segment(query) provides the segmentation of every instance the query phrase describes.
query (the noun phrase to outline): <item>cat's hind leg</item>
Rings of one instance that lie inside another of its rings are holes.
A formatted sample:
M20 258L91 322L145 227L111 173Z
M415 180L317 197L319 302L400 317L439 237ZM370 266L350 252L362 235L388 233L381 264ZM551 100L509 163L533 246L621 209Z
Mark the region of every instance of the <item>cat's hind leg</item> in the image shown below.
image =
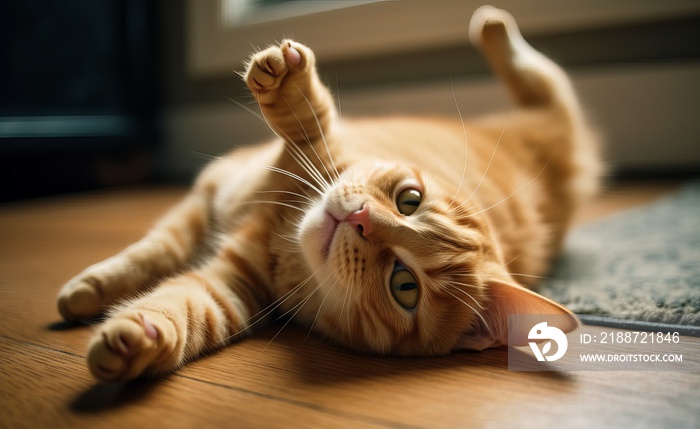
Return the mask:
M335 115L335 107L329 91L321 82L316 71L314 54L308 47L290 40L285 40L278 46L272 46L253 55L247 65L244 75L244 80L255 97L267 122L280 137L294 143L313 142L325 135Z
M182 269L189 263L207 234L210 197L204 189L194 191L167 214L145 237L116 255L87 268L65 284L60 291L57 298L58 309L63 318L68 321L89 319L96 316L113 304L128 297L133 297L162 278Z

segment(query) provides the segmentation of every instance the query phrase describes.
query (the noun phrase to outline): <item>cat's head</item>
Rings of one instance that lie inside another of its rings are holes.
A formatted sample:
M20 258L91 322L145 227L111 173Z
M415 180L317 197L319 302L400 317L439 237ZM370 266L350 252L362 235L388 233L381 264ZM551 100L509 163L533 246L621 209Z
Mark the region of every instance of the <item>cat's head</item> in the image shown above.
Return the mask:
M304 256L314 273L322 302L314 325L324 334L348 347L365 352L402 355L441 355L460 348L481 349L508 343L507 322L509 314L556 314L569 315L559 328L567 332L577 327L577 319L561 306L512 282L499 256L499 250L485 217L471 212L453 199L455 195L416 168L386 163L357 164L344 172L325 194L306 214L299 227L299 236ZM527 331L512 336L520 346L527 343Z

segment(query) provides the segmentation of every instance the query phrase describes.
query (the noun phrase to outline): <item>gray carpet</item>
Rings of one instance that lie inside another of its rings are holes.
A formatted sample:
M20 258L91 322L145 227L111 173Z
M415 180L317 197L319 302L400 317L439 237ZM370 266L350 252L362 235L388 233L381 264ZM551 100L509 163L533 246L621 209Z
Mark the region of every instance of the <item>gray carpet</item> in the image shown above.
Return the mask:
M616 214L574 230L568 237L562 254L551 273L538 290L542 294L562 303L580 316L584 323L633 329L663 330L676 330L683 334L700 336L700 182L692 182L673 195L645 206Z

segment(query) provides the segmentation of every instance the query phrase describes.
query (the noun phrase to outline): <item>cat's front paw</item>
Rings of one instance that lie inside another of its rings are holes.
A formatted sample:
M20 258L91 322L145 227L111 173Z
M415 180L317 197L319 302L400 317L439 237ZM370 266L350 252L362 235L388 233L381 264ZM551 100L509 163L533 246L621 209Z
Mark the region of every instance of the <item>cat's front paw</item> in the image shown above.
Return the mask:
M306 72L313 69L315 60L313 53L310 49L303 45L290 40L285 40L278 46L270 47L253 55L248 63L244 78L246 84L261 104L273 104L277 101L280 92L289 81L298 80L301 87L306 76Z
M70 321L90 319L100 314L108 303L107 298L114 283L119 280L115 275L117 264L112 260L106 260L88 268L65 284L61 289L57 297L57 304L59 312L64 319Z
M100 298L92 282L80 280L66 286L59 294L57 303L59 312L65 321L69 321L89 319L99 314L101 310Z
M89 370L96 378L108 381L133 379L141 375L147 370L151 373L164 373L174 368L169 368L170 356L175 347L176 334L171 322L161 315L131 311L111 318L101 326L89 345L87 361Z

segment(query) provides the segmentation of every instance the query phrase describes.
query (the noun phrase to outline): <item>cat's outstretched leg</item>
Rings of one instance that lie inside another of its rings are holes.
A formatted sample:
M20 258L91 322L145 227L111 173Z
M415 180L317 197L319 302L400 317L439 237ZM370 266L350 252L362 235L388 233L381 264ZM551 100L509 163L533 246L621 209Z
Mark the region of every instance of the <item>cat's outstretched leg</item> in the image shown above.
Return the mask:
M122 299L135 296L138 292L165 276L181 269L188 264L202 242L207 232L209 212L210 197L204 189L196 189L177 206L173 209L142 239L116 255L87 268L64 285L58 294L57 301L59 312L66 321L86 319L96 316L112 304Z
M141 374L147 367L152 366L156 363L168 367L175 367L177 362L171 362L172 352L176 346L174 328L174 324L161 313L135 309L131 309L120 313L100 327L90 343L88 350L88 368L97 379L108 380L131 379Z
M157 375L169 373L205 352L218 349L226 345L234 337L249 332L257 316L270 299L264 289L265 278L247 260L236 252L237 246L224 244L217 255L200 268L165 280L155 289L137 299L118 306L104 323L99 326L89 345L87 361L90 371L96 378L104 380L127 380L143 375Z
M557 104L564 104L569 108L577 108L578 104L569 80L561 68L527 43L521 34L513 16L506 11L489 6L481 6L472 16L469 26L469 35L472 43L481 48L492 68L506 84L519 106L527 106Z
M97 330L89 344L87 360L89 370L97 378L103 380L126 380L135 378L143 374L158 375L171 372L206 349L215 350L224 345L228 336L228 324L226 312L207 289L206 285L191 277L188 284L179 278L177 283L170 281L148 294L117 309Z
M313 142L326 135L335 115L335 106L328 90L321 82L315 69L315 56L309 48L291 40L285 40L278 46L270 47L253 55L248 63L244 78L246 83L258 102L265 118L273 130L283 139L296 143Z

